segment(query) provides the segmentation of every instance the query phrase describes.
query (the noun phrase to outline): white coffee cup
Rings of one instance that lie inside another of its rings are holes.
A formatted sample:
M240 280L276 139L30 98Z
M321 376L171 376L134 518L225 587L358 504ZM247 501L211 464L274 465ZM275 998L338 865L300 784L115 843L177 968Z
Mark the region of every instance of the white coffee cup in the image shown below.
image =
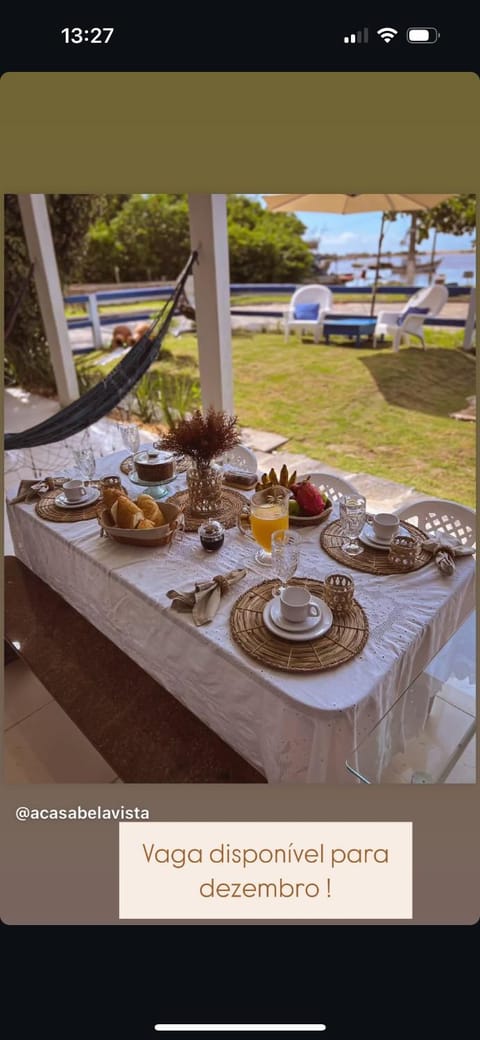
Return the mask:
M274 589L273 596L280 598L280 611L283 618L289 622L300 623L304 621L310 616L320 616L320 610L318 606L312 602L312 598L306 588L301 586L287 586L289 587Z
M87 490L81 480L77 479L73 479L65 482L63 485L63 489L66 499L70 502L75 503L80 501L87 494Z
M372 523L374 532L377 538L383 541L390 541L398 532L400 524L399 518L395 514L387 513L378 513L373 518Z

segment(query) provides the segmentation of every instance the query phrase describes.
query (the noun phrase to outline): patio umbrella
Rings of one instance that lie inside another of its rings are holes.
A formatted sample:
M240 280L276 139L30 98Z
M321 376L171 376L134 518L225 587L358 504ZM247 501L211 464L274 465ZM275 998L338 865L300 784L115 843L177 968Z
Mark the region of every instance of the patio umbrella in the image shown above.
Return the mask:
M427 210L454 196L433 194L421 195L375 194L314 194L292 195L265 195L264 199L269 209L274 212L296 211L305 212L324 212L350 214L374 211L381 211L382 215L378 245L375 275L370 312L373 316L378 280L386 212L401 212Z

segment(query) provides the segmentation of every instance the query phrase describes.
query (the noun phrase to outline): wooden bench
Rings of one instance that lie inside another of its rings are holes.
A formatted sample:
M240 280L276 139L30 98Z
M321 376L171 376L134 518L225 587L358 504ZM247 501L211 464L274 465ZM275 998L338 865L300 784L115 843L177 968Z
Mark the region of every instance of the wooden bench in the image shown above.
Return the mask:
M6 662L19 655L53 697L123 781L134 783L266 783L265 778L57 594L16 558L6 556L5 561L5 626Z

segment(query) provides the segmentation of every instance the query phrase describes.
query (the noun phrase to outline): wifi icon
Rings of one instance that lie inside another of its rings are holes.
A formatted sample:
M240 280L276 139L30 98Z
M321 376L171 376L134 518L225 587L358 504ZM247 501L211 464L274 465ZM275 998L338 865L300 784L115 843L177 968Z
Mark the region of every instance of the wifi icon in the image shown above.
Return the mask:
M385 43L389 43L398 33L396 29L389 27L385 27L377 30L377 35L379 35Z

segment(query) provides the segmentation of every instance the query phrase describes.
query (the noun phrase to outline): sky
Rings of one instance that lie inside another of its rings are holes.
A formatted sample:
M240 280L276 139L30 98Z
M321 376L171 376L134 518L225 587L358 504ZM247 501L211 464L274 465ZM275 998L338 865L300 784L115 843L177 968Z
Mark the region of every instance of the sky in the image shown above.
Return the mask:
M306 226L305 238L320 238L318 251L324 253L336 253L341 254L357 252L376 253L380 230L381 214L376 212L351 215L320 213L305 213L297 211L297 216ZM410 226L410 217L406 215L399 215L395 222L386 222L382 251L401 251L408 248L408 241L402 242ZM436 251L446 250L469 249L472 245L473 234L458 236L447 234L437 234ZM429 240L424 240L419 247L420 251L431 251L432 235ZM263 202L261 194L249 196Z

